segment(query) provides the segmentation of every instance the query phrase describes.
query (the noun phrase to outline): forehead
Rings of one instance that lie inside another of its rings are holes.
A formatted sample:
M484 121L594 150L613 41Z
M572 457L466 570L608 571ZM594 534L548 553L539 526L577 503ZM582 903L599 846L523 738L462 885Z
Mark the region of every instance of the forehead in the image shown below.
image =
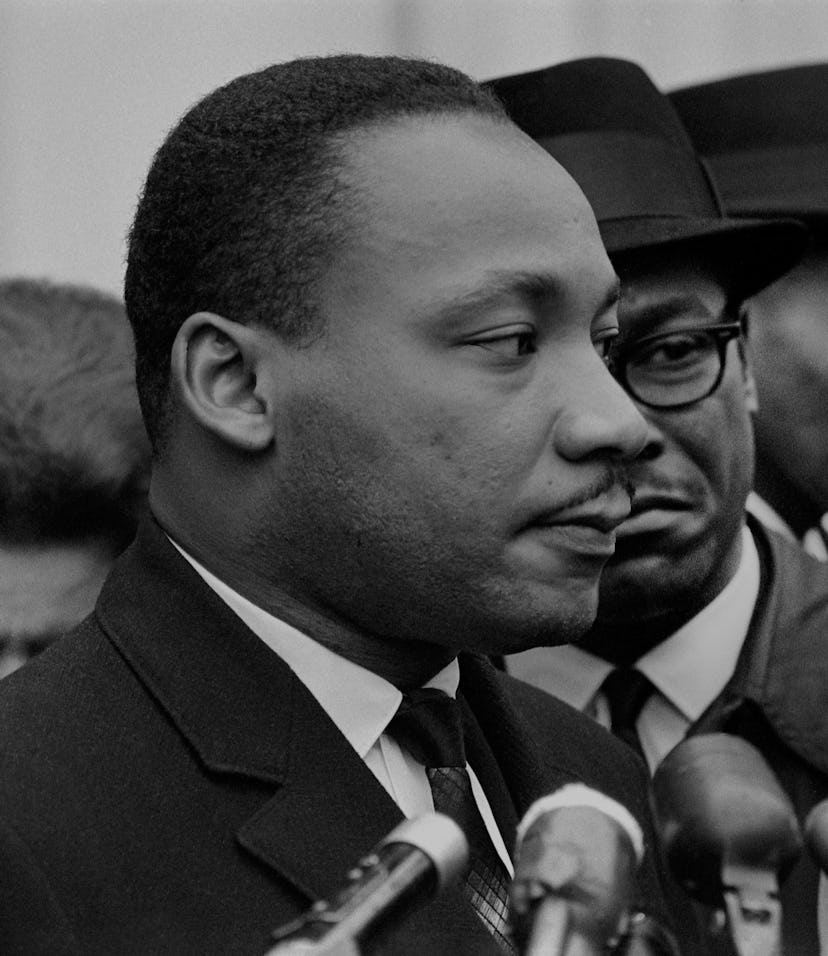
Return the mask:
M592 211L576 183L554 159L511 124L472 114L409 118L350 134L344 141L345 179L356 200L355 229L333 266L334 280L367 281L385 281L392 272L403 281L416 275L424 289L436 289L454 277L463 283L486 271L534 271L559 275L562 286L597 284L603 297L616 278L604 250Z
M14 545L0 543L0 637L21 637L62 631L75 625L92 610L104 579L115 558L110 542L91 538L75 542L46 544Z
M659 325L670 323L674 319L696 319L702 322L718 321L727 302L727 294L712 265L688 252L664 249L626 258L617 264L621 282L621 296L619 308L619 320L622 328L628 329L632 327L644 334L658 330Z

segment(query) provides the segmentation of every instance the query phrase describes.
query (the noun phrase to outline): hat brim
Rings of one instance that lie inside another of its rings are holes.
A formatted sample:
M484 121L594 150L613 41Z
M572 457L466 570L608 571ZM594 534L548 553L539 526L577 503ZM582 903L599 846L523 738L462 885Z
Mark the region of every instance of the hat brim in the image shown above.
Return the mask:
M803 224L794 220L771 220L695 219L680 217L651 217L644 216L605 220L599 223L602 238L611 259L633 252L687 246L711 256L730 295L745 299L770 284L789 270L799 261L808 243L808 232Z
M828 181L825 172L828 167L828 143L799 143L788 147L760 148L708 156L706 160L720 193L723 206L730 216L768 218L772 216L824 221L828 216Z

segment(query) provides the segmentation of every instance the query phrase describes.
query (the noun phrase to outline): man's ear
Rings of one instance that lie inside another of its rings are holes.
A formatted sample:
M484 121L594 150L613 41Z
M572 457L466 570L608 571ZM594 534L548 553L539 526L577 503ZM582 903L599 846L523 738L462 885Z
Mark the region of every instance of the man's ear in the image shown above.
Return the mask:
M759 411L759 397L753 372L751 351L748 337L749 317L747 309L743 308L740 314L740 321L742 325L742 334L738 341L738 348L743 374L745 400L748 411L753 415Z
M188 317L180 328L173 345L171 359L171 383L181 403L200 425L222 441L244 452L263 452L275 439L274 420L266 398L257 391L257 368L262 352L260 331L226 319L213 313L199 312Z

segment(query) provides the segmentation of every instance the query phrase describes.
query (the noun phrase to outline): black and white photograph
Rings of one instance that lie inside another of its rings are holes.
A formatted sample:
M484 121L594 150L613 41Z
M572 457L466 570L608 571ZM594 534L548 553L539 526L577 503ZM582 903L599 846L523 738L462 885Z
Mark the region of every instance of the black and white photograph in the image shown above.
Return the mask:
M828 2L824 0L0 0L0 956L828 956Z

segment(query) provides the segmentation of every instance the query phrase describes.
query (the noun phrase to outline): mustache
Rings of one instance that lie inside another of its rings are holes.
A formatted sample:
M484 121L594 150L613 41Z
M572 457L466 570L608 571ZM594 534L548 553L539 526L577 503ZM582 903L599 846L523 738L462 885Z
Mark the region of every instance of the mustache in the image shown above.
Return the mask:
M696 482L686 480L678 481L662 476L655 472L642 474L640 478L628 476L633 486L643 493L662 493L669 496L688 497L697 496L705 490Z
M593 481L585 486L572 496L558 505L557 510L563 511L579 507L605 495L621 487L633 501L635 496L635 484L626 467L620 463L608 466L605 471Z

